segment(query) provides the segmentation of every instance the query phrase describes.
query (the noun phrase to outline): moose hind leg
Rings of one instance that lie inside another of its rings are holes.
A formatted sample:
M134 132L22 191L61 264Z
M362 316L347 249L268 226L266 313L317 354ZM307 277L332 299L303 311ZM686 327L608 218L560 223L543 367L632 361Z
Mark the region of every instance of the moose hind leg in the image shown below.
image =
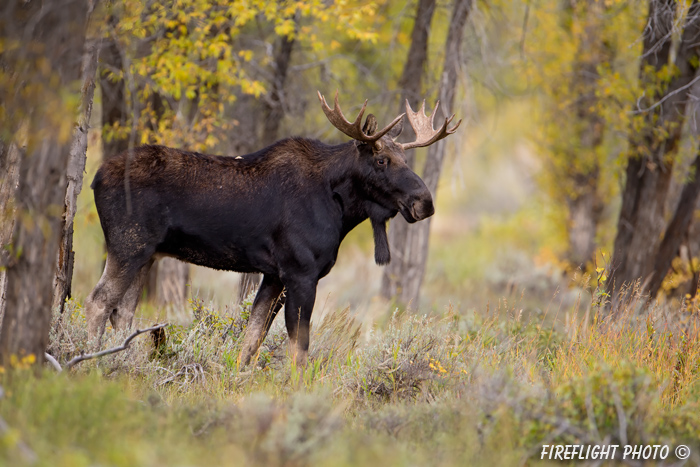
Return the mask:
M133 281L141 265L133 265L116 259L108 255L103 275L93 290L86 299L85 308L89 340L94 341L96 347L100 346L101 340L107 321Z
M279 278L268 275L265 275L255 298L247 327L240 358L240 362L244 366L248 365L265 338L276 315L284 304L285 298L283 292L283 286Z
M124 294L116 307L109 316L109 320L114 328L119 330L130 329L141 294L144 285L148 277L149 272L155 259L150 259L139 271Z

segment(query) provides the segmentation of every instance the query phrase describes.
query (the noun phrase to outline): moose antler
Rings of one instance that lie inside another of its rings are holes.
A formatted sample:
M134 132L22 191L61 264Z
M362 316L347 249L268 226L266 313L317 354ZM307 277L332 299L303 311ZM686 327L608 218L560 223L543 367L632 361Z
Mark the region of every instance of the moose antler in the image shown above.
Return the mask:
M367 103L366 99L359 113L354 122L348 121L343 114L338 101L338 91L336 91L333 110L330 108L320 91L317 91L319 99L321 102L323 110L328 119L335 127L348 136L358 141L370 143L378 140L392 129L396 124L400 122L405 114L402 114L397 117L387 126L381 130L370 135L365 134L362 130L362 119Z
M425 113L425 101L424 99L420 110L415 113L406 99L406 114L410 123L416 134L416 141L409 143L400 144L404 150L420 147L426 147L449 135L454 133L461 123L461 119L449 130L448 125L453 119L455 115L446 118L444 123L440 129L436 130L433 127L434 118L439 107L440 102L438 100L430 118Z

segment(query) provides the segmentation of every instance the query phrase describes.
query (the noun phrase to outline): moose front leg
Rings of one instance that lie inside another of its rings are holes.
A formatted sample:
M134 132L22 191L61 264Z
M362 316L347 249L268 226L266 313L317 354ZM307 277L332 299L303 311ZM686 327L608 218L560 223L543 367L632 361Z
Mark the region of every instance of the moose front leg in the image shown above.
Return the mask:
M307 360L309 345L310 323L311 316L315 300L317 281L308 280L304 281L294 281L287 285L287 298L285 310L285 319L289 340L289 347L291 355L295 362L300 366L304 366Z
M285 300L282 282L275 276L265 275L257 292L250 315L240 357L240 362L242 366L247 366L260 347L265 338L276 315L283 305Z

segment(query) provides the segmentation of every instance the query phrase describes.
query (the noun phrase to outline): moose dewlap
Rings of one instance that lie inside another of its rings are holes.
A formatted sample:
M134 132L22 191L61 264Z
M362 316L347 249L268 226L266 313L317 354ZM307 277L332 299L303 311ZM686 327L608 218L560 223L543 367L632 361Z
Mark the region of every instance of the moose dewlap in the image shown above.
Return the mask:
M223 270L264 274L254 302L240 360L245 366L256 353L278 311L283 307L292 357L304 364L309 346L309 327L318 281L334 267L340 242L358 224L369 218L374 231L376 263L385 265L390 259L385 223L399 212L409 223L425 219L434 213L432 197L422 180L406 165L404 149L427 146L453 133L460 124L447 128L454 116L447 118L439 129L432 128L438 105L428 118L423 107L414 113L406 101L406 112L380 130L372 114L361 124L367 101L352 123L343 116L336 93L333 110L319 93L322 109L331 123L353 140L341 145L328 145L316 140L296 137L282 140L255 153L236 158L201 154L160 146L142 146L108 159L98 171L92 184L96 205L107 246L107 259L103 275L85 303L89 334L99 344L108 318L115 328L130 328L143 283L155 258L168 255L190 263ZM416 141L408 144L397 143L405 114L416 133Z

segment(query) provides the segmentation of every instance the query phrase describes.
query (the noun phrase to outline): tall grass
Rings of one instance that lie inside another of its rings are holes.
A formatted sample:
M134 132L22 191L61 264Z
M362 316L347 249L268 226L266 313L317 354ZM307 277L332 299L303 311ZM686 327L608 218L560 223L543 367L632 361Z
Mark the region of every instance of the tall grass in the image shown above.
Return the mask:
M517 307L501 302L496 310L462 313L449 309L439 316L424 316L394 311L374 324L358 320L348 308L328 313L313 329L309 365L295 369L286 355L287 342L281 321L275 322L253 368L239 368L237 359L247 319L247 308L220 312L197 301L192 304L193 322L168 327L167 340L156 349L151 339L143 338L125 352L82 363L70 374L55 374L47 369L37 377L32 370L5 371L0 379L5 392L0 411L9 428L0 434L0 462L10 466L31 463L22 445L34 452L40 465L206 465L214 463L253 465L424 465L515 465L538 462L542 444L688 444L694 451L693 463L700 459L700 408L698 310L683 305L678 309L646 306L642 298L633 293L617 315L608 317L594 301L581 299L576 307L554 320L555 309L527 317ZM73 302L61 320L54 323L50 352L64 362L87 347L81 307ZM121 341L125 335L108 330L108 345Z

